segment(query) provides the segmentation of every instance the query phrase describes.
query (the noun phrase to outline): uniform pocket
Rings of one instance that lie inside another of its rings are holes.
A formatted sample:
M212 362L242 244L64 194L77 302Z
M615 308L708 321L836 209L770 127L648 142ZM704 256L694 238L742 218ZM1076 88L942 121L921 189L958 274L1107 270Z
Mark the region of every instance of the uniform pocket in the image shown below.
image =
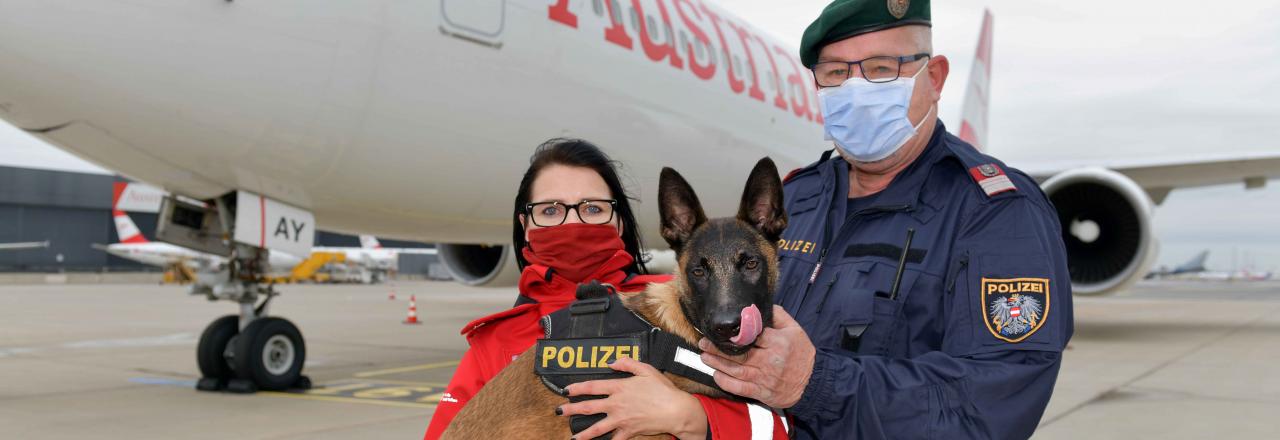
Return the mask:
M897 273L896 267L881 263L874 263L868 272L866 278L873 292L872 307L872 319L870 325L865 331L854 351L859 354L881 356L906 354L905 337L907 330L903 317L903 306L912 291L920 273L913 270L904 270L897 291L897 296L892 298L893 283Z

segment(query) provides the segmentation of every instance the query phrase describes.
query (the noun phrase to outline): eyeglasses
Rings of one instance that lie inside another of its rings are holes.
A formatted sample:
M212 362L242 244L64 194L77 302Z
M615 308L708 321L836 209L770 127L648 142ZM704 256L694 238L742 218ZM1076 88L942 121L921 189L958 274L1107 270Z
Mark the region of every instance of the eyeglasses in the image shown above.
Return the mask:
M851 62L835 61L817 63L812 68L816 82L819 87L836 87L841 85L856 73L860 75L869 82L876 83L890 82L896 80L902 75L902 65L924 59L928 59L932 56L924 52L909 56L879 56Z
M570 210L575 211L582 222L589 224L606 224L612 221L617 203L617 200L601 199L599 200L584 200L576 204L567 204L559 202L542 202L526 204L525 209L527 214L535 225L542 227L562 225L567 219Z

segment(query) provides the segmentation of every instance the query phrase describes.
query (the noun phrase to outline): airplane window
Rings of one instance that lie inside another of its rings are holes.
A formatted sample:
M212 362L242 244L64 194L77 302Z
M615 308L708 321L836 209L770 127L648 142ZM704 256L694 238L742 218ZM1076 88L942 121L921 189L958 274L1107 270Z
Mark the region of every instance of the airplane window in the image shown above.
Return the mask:
M665 33L664 37L664 41L669 41L674 42L675 38L675 33L674 33L670 24L665 24L664 27Z
M734 70L738 72L742 72L742 64L741 59L737 55L733 55L733 62Z
M706 59L705 53L705 49L702 41L697 39L696 49L697 57L700 59Z
M611 10L612 20L615 22L621 23L623 20L621 13L621 8L617 0L609 0L611 6Z
M647 16L646 19L647 24L647 28L654 37L657 37L662 30L656 26L653 16Z
M596 15L602 17L603 15L603 0L593 0L593 8Z
M687 36L685 32L681 31L679 34L679 45L678 50L687 47L688 43L688 39Z
M636 9L630 9L631 14L631 19L633 27L638 30L640 27L640 23Z

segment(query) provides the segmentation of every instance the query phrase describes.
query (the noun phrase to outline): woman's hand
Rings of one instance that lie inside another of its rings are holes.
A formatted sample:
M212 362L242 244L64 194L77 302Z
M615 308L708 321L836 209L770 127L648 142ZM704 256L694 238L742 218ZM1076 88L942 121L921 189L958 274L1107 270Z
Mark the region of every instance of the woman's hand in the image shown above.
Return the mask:
M587 395L606 395L606 398L566 404L558 408L565 417L572 415L607 414L605 418L575 436L578 439L591 439L615 431L614 438L624 440L636 436L670 434L684 440L705 440L708 427L705 413L696 397L677 388L660 372L648 364L624 357L611 364L611 369L632 373L633 377L621 379L590 381L571 385L566 388L570 396Z

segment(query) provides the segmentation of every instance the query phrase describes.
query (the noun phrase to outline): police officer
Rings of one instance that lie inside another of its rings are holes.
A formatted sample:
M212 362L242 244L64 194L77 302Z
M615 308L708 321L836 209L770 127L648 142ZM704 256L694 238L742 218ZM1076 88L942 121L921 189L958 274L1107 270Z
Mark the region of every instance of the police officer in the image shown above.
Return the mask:
M724 389L788 411L796 422L798 438L910 439L915 438L1028 438L1034 431L1052 394L1063 350L1073 330L1071 289L1060 225L1055 210L1031 178L951 135L937 118L937 103L949 71L948 59L932 53L929 0L835 0L805 32L799 55L816 76L827 136L836 146L815 163L789 174L784 190L790 223L779 244L782 273L775 299L775 324L758 339L757 348L744 357L729 357L703 341L704 361L717 370L716 380Z

